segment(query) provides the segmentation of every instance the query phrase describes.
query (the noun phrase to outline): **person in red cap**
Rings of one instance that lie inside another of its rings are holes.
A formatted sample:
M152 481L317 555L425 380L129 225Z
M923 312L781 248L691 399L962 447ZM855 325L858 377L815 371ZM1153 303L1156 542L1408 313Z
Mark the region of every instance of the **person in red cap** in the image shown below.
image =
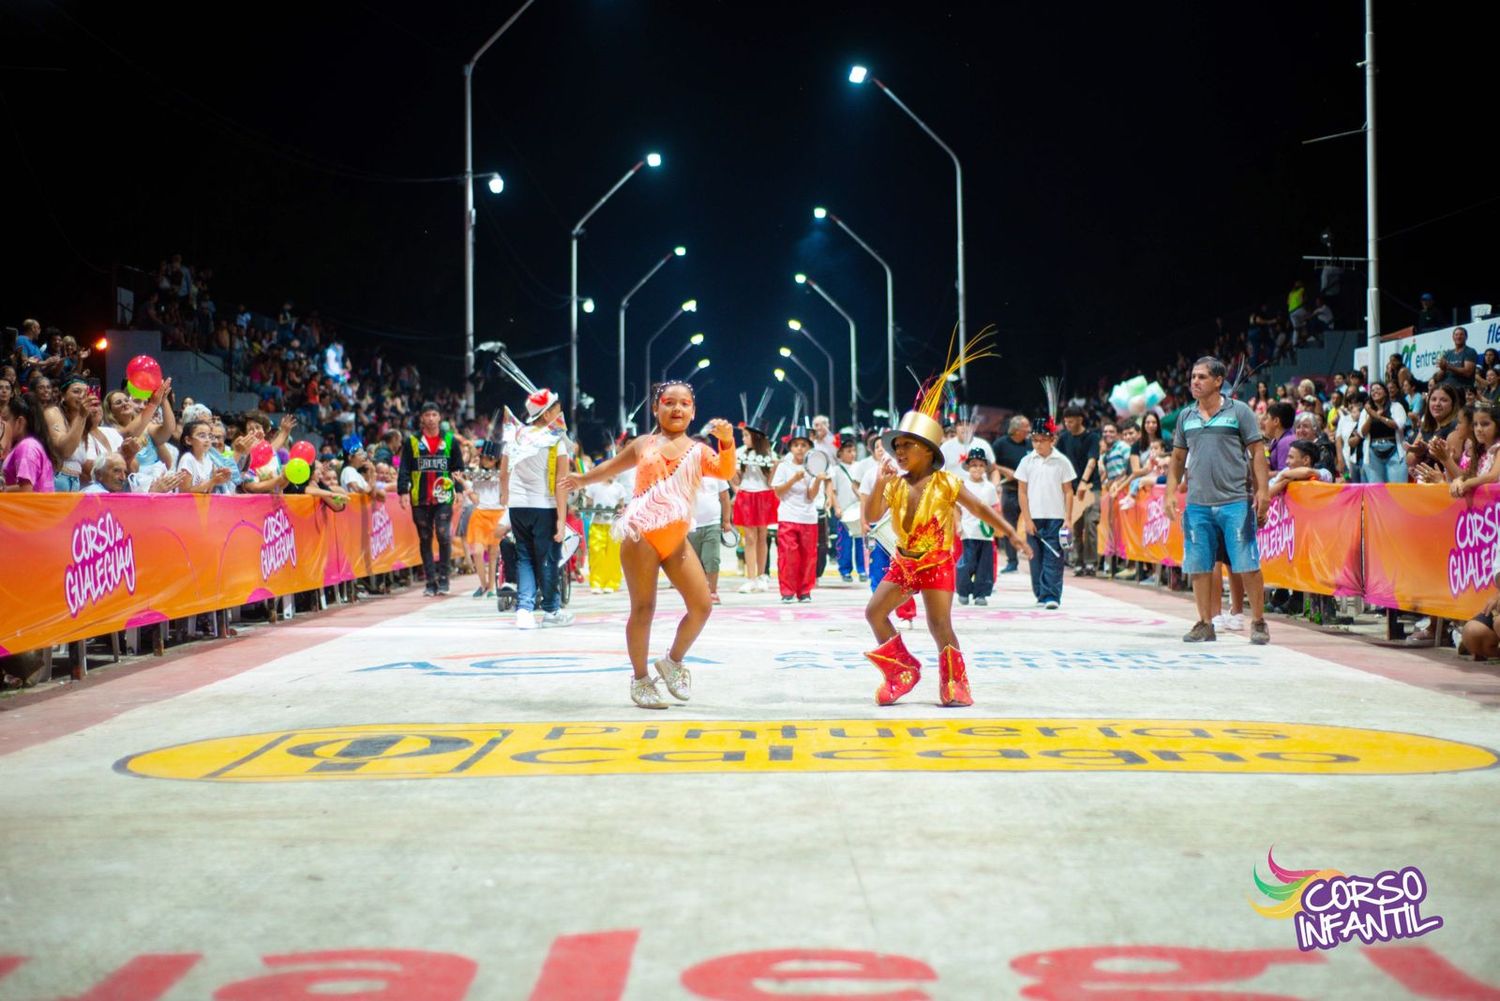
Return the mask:
M518 556L516 626L521 629L569 626L573 621L572 613L562 609L558 561L566 527L568 492L561 487L561 480L568 471L572 445L566 435L561 405L556 393L541 387L526 398L526 425L519 428L509 448L509 473L510 519ZM542 613L538 623L536 612Z

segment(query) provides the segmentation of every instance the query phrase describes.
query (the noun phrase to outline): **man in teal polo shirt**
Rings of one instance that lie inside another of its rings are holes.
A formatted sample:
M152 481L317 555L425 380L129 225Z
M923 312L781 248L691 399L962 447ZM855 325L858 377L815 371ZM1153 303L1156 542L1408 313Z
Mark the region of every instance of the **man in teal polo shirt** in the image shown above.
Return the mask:
M1240 578L1251 603L1253 617L1250 642L1262 646L1270 641L1264 617L1264 593L1256 531L1265 521L1269 505L1267 458L1255 413L1243 402L1224 397L1222 389L1226 371L1223 362L1211 356L1197 360L1191 371L1191 392L1196 402L1182 409L1178 416L1165 499L1167 517L1176 518L1178 485L1190 461L1186 503L1183 513L1184 551L1183 570L1191 576L1198 619L1184 642L1215 641L1216 635L1210 620L1214 563L1227 562L1231 573ZM1253 502L1248 485L1253 471Z

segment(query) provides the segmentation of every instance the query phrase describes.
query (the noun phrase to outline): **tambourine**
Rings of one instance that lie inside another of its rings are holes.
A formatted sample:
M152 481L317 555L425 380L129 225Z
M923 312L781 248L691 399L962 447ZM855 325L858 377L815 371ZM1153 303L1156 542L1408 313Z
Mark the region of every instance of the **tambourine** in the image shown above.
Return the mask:
M722 546L730 548L737 548L739 544L739 534L737 530L732 529L730 530L721 531L720 539Z
M580 547L582 536L569 525L565 530L564 538L560 545L558 565L563 566L570 560Z

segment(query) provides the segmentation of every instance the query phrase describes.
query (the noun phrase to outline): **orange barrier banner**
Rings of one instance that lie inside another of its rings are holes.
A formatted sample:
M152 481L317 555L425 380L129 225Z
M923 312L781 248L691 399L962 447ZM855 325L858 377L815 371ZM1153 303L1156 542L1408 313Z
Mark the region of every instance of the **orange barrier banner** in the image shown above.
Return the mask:
M1478 612L1495 592L1494 575L1497 542L1500 538L1500 487L1484 486L1467 498L1452 498L1445 485L1375 485L1364 487L1366 568L1365 597L1370 603L1452 619L1468 619Z
M1271 500L1265 525L1258 530L1258 550L1266 586L1341 597L1364 594L1364 571L1361 550L1361 521L1365 486L1309 482L1291 484L1285 492Z
M1183 539L1180 505L1177 518L1168 518L1165 509L1165 486L1157 484L1139 491L1132 506L1124 508L1125 496L1114 499L1116 514L1113 525L1116 541L1117 554L1129 559L1181 567L1183 555Z
M399 568L419 562L415 529L392 497L373 505L366 497L351 498L344 511L336 511L317 499L299 496L75 494L9 495L0 501L0 547L8 573L0 576L0 655L36 649L351 580L356 576Z
M1363 594L1364 581L1361 546L1362 486L1295 482L1284 494L1272 499L1265 525L1256 532L1265 585L1339 596ZM1116 498L1113 520L1118 555L1155 564L1182 566L1184 546L1181 518L1186 495L1180 495L1178 517L1170 520L1165 513L1165 485L1138 492L1134 506L1122 508L1123 498Z

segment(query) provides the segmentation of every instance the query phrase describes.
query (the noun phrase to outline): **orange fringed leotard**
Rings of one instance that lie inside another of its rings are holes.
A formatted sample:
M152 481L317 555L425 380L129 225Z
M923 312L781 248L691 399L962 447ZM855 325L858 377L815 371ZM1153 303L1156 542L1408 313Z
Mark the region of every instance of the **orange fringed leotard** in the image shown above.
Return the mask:
M729 480L735 473L735 450L732 432L718 436L719 452L696 441L670 463L661 453L670 440L656 434L642 440L636 470L635 495L614 522L612 533L616 540L645 538L662 559L672 554L685 539L692 526L694 503L703 476Z
M891 512L891 523L898 539L898 552L893 554L885 579L896 584L905 592L912 593L923 590L955 590L955 567L953 557L955 511L959 494L963 487L961 478L951 473L938 471L931 475L911 520L911 530L907 531L907 517L910 498L910 485L905 477L896 478L887 484L884 497Z

